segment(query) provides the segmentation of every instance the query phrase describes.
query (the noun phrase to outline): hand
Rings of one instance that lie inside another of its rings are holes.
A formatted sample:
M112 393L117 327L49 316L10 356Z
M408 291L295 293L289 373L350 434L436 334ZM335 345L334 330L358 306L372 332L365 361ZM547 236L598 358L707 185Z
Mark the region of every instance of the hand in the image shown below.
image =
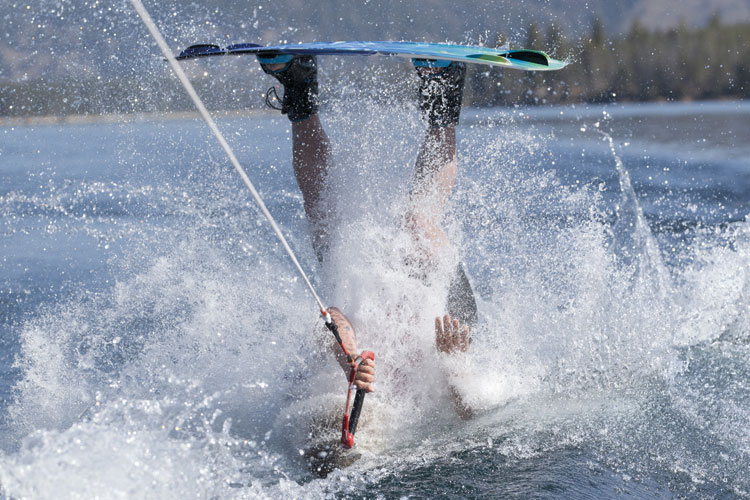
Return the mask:
M356 335L353 326L349 320L338 308L330 307L328 310L335 324L336 324L343 343L354 358L357 357ZM375 379L374 374L375 372L373 360L365 359L359 366L355 379L355 384L358 389L363 389L369 392L374 392L373 386ZM351 367L346 356L340 347L334 343L333 346L334 353L348 380L351 373Z
M367 393L374 392L373 386L375 379L374 375L375 373L374 361L366 358L359 366L355 379L355 384L358 389L364 389Z
M468 326L461 327L460 322L446 314L442 319L437 317L435 321L436 339L436 345L439 352L450 354L457 352L466 352L471 341L470 332ZM453 398L455 408L460 418L464 420L471 418L473 415L473 409L465 403L456 387L449 383L450 392Z
M450 315L446 314L442 319L437 317L435 321L436 341L436 345L439 352L443 352L449 354L456 352L466 352L471 341L469 326L461 326L457 319L451 319Z

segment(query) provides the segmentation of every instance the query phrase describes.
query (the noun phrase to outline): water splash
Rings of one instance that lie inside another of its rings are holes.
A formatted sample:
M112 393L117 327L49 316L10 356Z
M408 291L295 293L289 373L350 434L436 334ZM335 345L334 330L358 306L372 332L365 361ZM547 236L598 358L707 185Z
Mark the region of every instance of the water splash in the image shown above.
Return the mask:
M316 271L330 301L345 309L360 330L360 345L378 352L378 392L368 398L359 436L361 458L349 468L314 482L301 459L316 423L337 415L345 382L327 351L328 335L318 329L317 312L279 254L228 171L210 175L217 162L194 141L199 131L188 126L120 130L127 145L136 142L149 153L119 160L146 177L115 184L58 181L36 193L9 192L0 201L4 215L33 212L50 238L63 233L120 241L110 263L114 284L97 292L63 296L19 325L20 349L15 401L9 409L11 427L0 461L0 482L9 495L20 496L61 488L73 495L146 491L153 487L189 495L233 497L318 496L372 492L417 470L482 456L508 474L558 456L571 468L579 462L565 454L572 449L610 471L640 479L680 468L698 481L715 482L731 477L739 494L748 490L738 467L723 465L711 474L709 463L743 463L744 448L723 441L715 450L700 448L696 458L681 449L707 434L682 432L680 422L728 436L742 428L747 406L742 384L744 346L717 340L723 335L741 339L747 330L747 224L737 224L697 238L684 252L694 254L693 265L668 271L676 276L666 283L654 278L662 261L617 154L610 157L621 171L622 220L631 220L629 261L612 242L616 232L597 182L567 187L548 166L555 139L519 125L510 112L482 122L468 118L460 135L461 176L447 223L455 247L445 262L461 257L479 294L480 321L470 355L460 362L444 363L433 349L432 319L443 310L447 271L427 284L410 276L403 258L414 244L397 223L406 206L407 179L422 130L412 107L395 112L373 99L354 109L332 109L325 122L336 146L336 210L339 214L331 260L320 269L308 242L299 196L276 158L285 154L286 123L264 120L261 128L235 120L240 138L254 137L237 151L254 160L260 182L305 261ZM481 413L475 421L462 425L451 410L447 381L452 381ZM725 376L711 343L716 341L738 376ZM117 210L94 213L111 192ZM275 140L264 150L250 144L266 133ZM5 218L14 238L22 235L24 225ZM184 150L184 157L170 157L159 150ZM194 175L187 182L177 179L186 169Z
M613 228L615 244L618 250L620 258L628 265L634 266L634 273L637 280L653 280L653 286L662 301L666 300L671 291L671 279L662 259L659 246L649 227L630 179L630 175L617 152L612 136L602 130L598 130L607 144L614 160L617 171L621 194L621 201L616 207L616 222Z

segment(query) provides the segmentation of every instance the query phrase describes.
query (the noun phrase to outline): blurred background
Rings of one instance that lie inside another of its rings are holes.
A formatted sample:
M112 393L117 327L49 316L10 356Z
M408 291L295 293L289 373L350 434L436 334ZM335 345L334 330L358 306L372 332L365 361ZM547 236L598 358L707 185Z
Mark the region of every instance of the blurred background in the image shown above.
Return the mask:
M301 0L244 2L202 0L176 3L145 2L176 52L193 43L229 44L239 42L272 43L332 40L406 40L461 43L500 47L540 49L572 63L566 70L547 74L532 74L471 65L465 103L474 106L558 103L741 99L750 95L750 71L747 54L750 43L750 2L746 0L681 1L678 9L670 0L570 1L529 0L525 2L468 0L458 5L447 0L406 1L366 0L355 6L330 0L307 2ZM3 28L0 40L0 117L11 117L176 111L193 109L126 0L108 2L77 0L38 0L34 2L3 2L0 9ZM247 59L226 61L186 65L202 96L213 110L235 110L261 106L263 100L254 95L263 91L248 73L258 69ZM335 64L325 69L330 80L366 78L368 72L359 71L371 62L348 59L346 64ZM401 64L399 71L409 71L408 65Z

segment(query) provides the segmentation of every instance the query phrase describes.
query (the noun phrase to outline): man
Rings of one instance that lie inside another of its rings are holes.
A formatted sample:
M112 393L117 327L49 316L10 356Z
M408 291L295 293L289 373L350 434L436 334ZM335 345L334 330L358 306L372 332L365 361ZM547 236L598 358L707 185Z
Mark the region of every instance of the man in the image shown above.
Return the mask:
M412 260L424 268L450 242L441 226L443 211L451 193L457 172L455 127L459 120L466 69L464 63L413 59L419 78L419 103L423 117L429 126L418 153L410 197L410 208L405 218L405 227L413 234L418 251ZM292 124L294 173L303 196L304 208L311 226L313 245L319 260L325 255L327 225L321 200L331 161L330 143L318 116L318 90L316 56L295 56L283 54L258 58L264 72L273 76L284 86L281 113L287 115ZM467 350L470 339L470 328L476 324L477 311L473 292L460 263L450 282L446 314L435 319L436 343L438 351L448 354ZM354 328L342 312L332 308L331 313L347 349L354 354L358 353ZM357 388L373 392L374 362L367 359L359 368L356 378ZM468 416L470 412L453 389L457 410L462 417ZM338 360L348 377L349 366L341 349L333 346Z

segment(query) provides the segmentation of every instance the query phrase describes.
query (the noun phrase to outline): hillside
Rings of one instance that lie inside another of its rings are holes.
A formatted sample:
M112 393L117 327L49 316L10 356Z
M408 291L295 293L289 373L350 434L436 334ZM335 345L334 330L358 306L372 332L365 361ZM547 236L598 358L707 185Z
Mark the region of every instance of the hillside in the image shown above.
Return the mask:
M573 1L529 0L525 2L468 0L459 4L445 0L363 0L357 3L295 0L262 0L252 6L231 0L197 0L189 3L145 1L173 48L178 50L194 43L273 42L333 39L402 39L539 48L572 62L567 70L544 77L471 68L467 101L476 105L594 101L606 100L699 99L747 96L750 85L745 54L750 50L750 29L739 22L750 19L750 0L684 0L676 9L674 0L590 0L584 3ZM4 20L0 49L0 116L87 114L183 110L191 107L127 0L119 0L113 5L94 0L39 0L36 4L15 2L0 5L0 18ZM266 83L252 59L232 60L186 65L208 105L215 109L243 109L257 104ZM339 82L352 80L352 65L363 64L351 60L345 65L331 60L324 76Z
M750 19L750 0L683 0L676 6L674 0L590 0L584 3L577 1L528 0L522 3L510 0L493 1L479 0L425 0L418 2L404 2L400 0L362 0L358 2L287 0L261 0L251 5L233 0L198 0L191 2L145 2L176 49L200 41L225 43L230 41L273 42L284 40L310 41L316 39L402 39L474 43L493 42L499 33L511 43L522 44L531 21L543 27L555 23L570 40L586 33L594 18L601 18L606 32L616 36L627 31L636 19L647 28L663 28L676 25L699 26L705 24L715 11L722 19L737 22ZM39 0L35 2L4 2L0 7L3 30L0 40L0 81L20 81L43 78L50 80L128 75L143 69L143 61L156 53L151 43L142 43L146 33L127 0L114 1L114 7L96 0Z

